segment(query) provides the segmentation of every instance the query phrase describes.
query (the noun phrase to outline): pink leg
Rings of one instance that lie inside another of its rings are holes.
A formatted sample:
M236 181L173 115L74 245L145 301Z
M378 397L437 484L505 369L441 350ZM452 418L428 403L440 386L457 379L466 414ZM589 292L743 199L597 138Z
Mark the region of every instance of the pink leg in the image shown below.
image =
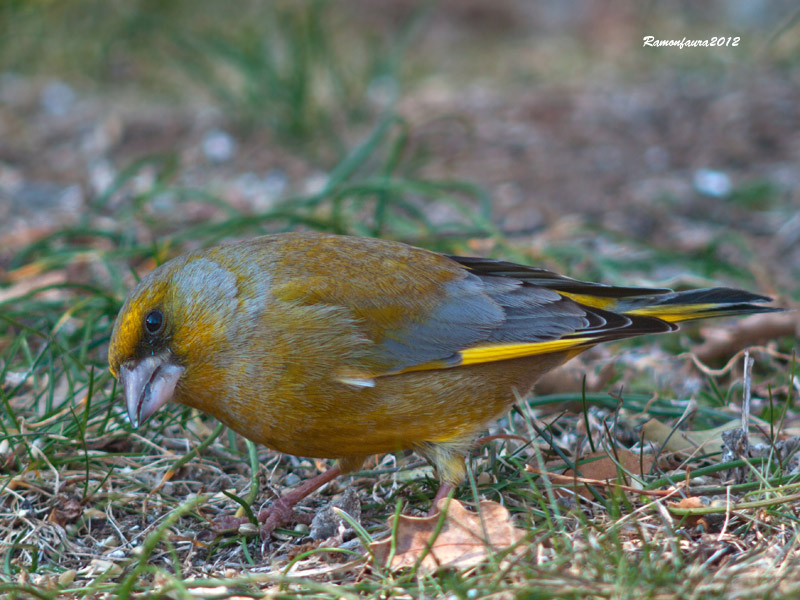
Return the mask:
M450 492L454 489L453 485L449 483L442 483L436 493L432 502L431 508L429 509L428 516L431 516L438 512L438 508L437 505L440 500L447 497Z
M337 464L326 471L312 478L272 503L269 507L259 512L258 519L261 524L261 538L265 539L278 527L291 522L293 516L293 508L300 501L327 483L339 476L342 472L340 466Z
M337 464L326 471L310 479L282 497L277 499L268 507L260 511L258 515L258 520L261 524L261 538L267 538L276 528L291 522L294 517L293 509L296 504L310 494L337 477L341 474L341 467ZM237 532L241 524L249 522L246 517L236 517L226 516L217 520L211 528L218 534Z

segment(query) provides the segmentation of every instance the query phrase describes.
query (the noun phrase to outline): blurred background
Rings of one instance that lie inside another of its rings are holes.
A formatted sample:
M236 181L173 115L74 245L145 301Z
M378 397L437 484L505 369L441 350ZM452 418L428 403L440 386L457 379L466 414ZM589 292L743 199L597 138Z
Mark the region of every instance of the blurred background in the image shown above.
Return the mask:
M0 265L14 268L13 250L67 226L106 230L144 240L158 240L200 224L218 223L212 238L303 226L385 236L452 250L452 239L469 239L472 252L491 253L500 235L547 265L589 277L641 277L667 283L688 273L707 278L758 278L763 291L797 292L800 269L800 68L800 16L792 1L643 2L576 0L554 3L517 0L367 1L237 2L235 6L206 0L53 2L2 0L0 18ZM662 40L735 38L738 46L708 48L642 47L646 34ZM199 229L179 237L198 241Z
M259 449L260 457L229 432L227 444L191 460L171 483L161 476L222 431L177 405L149 423L146 433L132 433L105 358L112 322L135 279L181 251L268 232L303 229L388 237L442 251L491 256L539 265L579 278L617 284L686 287L729 285L776 296L778 306L795 307L800 296L800 8L795 0L544 1L506 0L296 0L217 2L209 0L0 0L0 493L0 538L14 541L3 572L81 569L95 556L128 560L98 513L117 514L122 531L162 517L192 494L229 488L259 494L257 457L272 486L315 472L319 465ZM712 322L706 330L688 326L680 334L593 349L541 382L531 405L574 409L563 425L564 447L572 447L575 430L653 416L683 425L692 402L700 406L692 427L702 431L741 417L741 349L757 344L752 409L771 428L799 437L795 348L799 333L796 311L757 321ZM627 580L651 579L661 595L665 563L677 597L706 597L690 574L716 577L711 561L729 561L727 548L698 553L691 569L671 557L679 545L668 535L659 547L648 537L632 544L662 558L633 562ZM554 542L555 570L579 554L568 580L580 574L588 583L578 592L557 590L552 597L584 597L628 563L614 533L600 552L593 543ZM758 561L750 572L776 586L797 537L794 507L782 521L773 514L752 518L751 542L768 550L780 566L770 572ZM660 40L725 40L716 47L643 47L645 35ZM731 559L731 594L770 595L741 582L741 563ZM397 497L426 500L420 473ZM381 502L364 511L382 524L388 511ZM509 468L520 483L520 498L540 491ZM215 561L226 558L240 542L228 541L225 552L208 550ZM384 476L386 506L393 506L396 487ZM231 513L230 499L219 495L216 511ZM190 573L209 573L201 555ZM762 523L781 533L762 538ZM625 444L640 440L636 423ZM558 536L544 529L545 546ZM188 568L194 548L179 563ZM195 537L196 519L184 534Z

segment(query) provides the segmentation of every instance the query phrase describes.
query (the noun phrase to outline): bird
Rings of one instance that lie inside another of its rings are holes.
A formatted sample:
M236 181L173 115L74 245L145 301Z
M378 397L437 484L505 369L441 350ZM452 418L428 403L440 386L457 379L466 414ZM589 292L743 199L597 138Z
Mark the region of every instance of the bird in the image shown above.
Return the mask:
M337 460L333 467L303 483L258 513L263 537L292 519L293 508L301 499L339 475L355 471L372 455L411 450L431 463L440 485L433 504L465 478L465 457L482 430L530 392L538 378L591 347L609 341L673 331L684 321L782 310L763 305L770 297L723 287L681 291L652 287L624 287L581 281L541 268L493 259L445 255L396 241L313 232L284 232L192 251L167 261L141 279L125 300L113 326L108 353L109 369L120 385L132 427L139 427L169 402L177 402L212 416L247 439L285 454ZM239 522L234 516L219 523L220 531L234 530Z

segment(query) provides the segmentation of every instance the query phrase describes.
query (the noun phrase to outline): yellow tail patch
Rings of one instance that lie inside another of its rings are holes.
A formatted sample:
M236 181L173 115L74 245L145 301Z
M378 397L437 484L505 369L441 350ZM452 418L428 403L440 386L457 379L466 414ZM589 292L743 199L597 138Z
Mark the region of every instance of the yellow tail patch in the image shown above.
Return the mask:
M626 311L624 314L631 316L640 316L655 317L668 322L672 323L699 318L714 316L714 309L721 305L710 303L704 304L697 304L662 306L652 306ZM721 310L718 314L724 314L725 310Z

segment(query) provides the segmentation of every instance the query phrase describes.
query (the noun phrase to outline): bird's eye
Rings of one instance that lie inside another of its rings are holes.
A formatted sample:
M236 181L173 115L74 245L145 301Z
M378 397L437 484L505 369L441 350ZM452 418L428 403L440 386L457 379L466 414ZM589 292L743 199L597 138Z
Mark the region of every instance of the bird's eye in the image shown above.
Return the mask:
M154 335L158 334L163 329L164 323L164 315L160 310L156 309L149 312L146 316L144 320L145 329L149 334Z

